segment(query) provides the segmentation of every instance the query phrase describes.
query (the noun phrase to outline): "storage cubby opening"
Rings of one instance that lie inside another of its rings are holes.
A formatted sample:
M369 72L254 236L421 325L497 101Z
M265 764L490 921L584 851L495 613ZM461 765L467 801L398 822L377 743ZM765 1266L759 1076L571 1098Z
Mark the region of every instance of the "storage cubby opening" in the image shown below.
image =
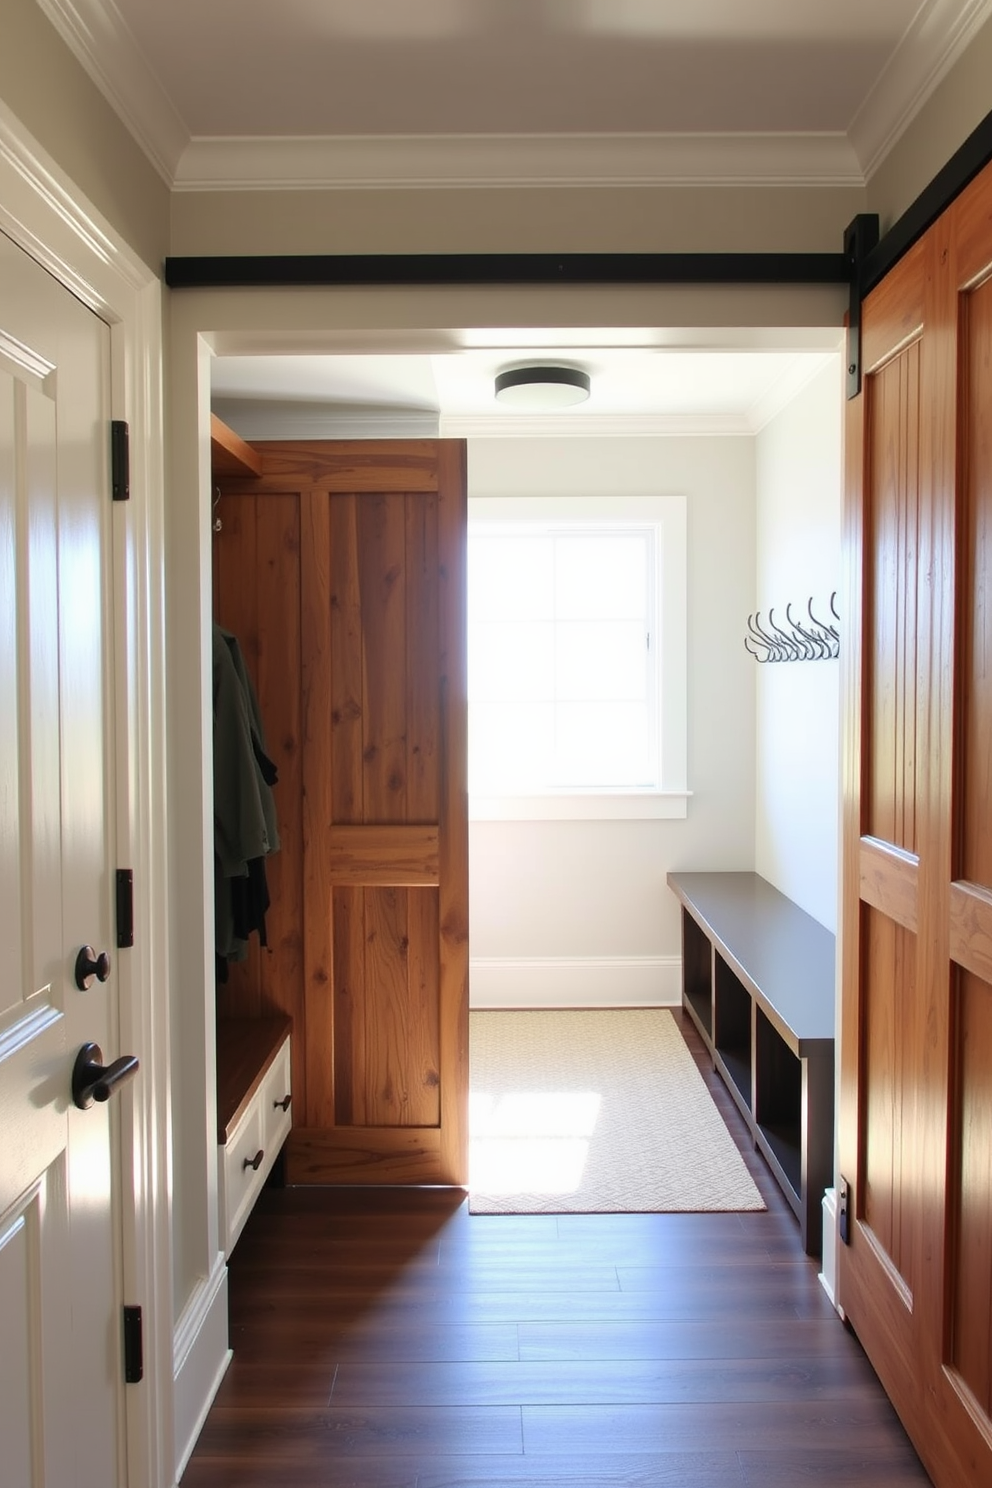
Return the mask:
M687 911L683 910L682 917L683 982L684 997L708 1039L712 1040L712 950L709 938Z
M797 1196L802 1191L802 1065L759 1006L756 1010L756 1060L755 1122L757 1127Z
M751 1070L751 1015L752 1001L748 991L718 953L715 955L714 1044L730 1079L747 1107L750 1108L752 1091Z

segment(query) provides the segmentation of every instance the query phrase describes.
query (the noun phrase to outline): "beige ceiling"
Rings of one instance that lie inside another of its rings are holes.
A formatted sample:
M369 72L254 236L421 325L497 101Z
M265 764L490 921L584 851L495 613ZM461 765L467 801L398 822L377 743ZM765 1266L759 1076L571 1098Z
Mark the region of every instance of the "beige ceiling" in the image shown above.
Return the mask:
M478 179L657 179L717 177L861 181L868 175L991 11L990 0L659 0L38 0L171 184L188 189L259 181L337 184Z
M175 191L241 188L594 184L694 182L863 184L992 10L992 0L405 0L37 0ZM312 432L332 416L336 431L486 433L559 432L752 432L822 364L823 341L803 352L694 358L683 354L549 344L545 351L588 367L594 378L591 402L560 420L510 419L493 405L492 378L498 368L523 359L523 351L506 345L473 356L423 357L220 358L213 369L216 404L247 433Z

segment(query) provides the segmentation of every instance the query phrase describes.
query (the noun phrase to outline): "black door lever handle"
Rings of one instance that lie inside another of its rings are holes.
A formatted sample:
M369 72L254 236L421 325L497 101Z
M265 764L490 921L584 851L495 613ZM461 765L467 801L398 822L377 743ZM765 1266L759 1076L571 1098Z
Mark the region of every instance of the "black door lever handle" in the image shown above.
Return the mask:
M139 1059L133 1055L122 1056L104 1068L102 1051L96 1043L87 1043L81 1047L74 1062L71 1085L73 1102L80 1109L88 1109L94 1101L105 1102L118 1087L134 1076L139 1068Z

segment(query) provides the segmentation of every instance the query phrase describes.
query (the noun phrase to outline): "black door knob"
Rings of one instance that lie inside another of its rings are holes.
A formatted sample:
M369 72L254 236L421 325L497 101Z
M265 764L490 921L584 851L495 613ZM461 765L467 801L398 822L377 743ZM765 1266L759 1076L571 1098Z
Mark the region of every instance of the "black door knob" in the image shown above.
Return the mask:
M78 953L75 964L75 981L79 990L88 990L94 977L102 983L108 980L111 969L111 962L106 950L96 954L91 946L85 944Z
M79 1109L88 1109L94 1101L105 1102L117 1088L135 1075L139 1068L139 1059L135 1056L122 1056L104 1068L102 1051L96 1043L86 1043L80 1049L74 1063L71 1086L73 1102Z

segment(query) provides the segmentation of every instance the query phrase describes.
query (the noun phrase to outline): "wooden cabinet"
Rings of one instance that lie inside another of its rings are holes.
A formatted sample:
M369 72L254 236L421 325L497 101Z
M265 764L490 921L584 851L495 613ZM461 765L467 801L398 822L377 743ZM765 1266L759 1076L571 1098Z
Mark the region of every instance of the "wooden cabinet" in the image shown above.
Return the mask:
M683 1001L761 1151L798 1218L804 1247L811 1254L820 1255L822 1240L822 1197L833 1178L834 1108L835 936L758 875L746 873L671 873L667 882L682 903L683 953Z
M224 1254L229 1255L292 1127L290 1020L284 1017L255 1019L227 1019L219 1021L217 1038L219 1163L218 1168L219 1232Z

